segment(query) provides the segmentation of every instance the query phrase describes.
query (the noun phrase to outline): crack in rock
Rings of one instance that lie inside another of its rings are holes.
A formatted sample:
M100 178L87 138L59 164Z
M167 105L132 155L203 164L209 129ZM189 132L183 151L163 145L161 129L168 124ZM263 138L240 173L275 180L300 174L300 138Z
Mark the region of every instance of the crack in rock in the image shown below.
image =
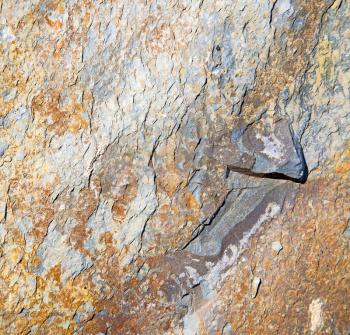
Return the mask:
M288 121L284 119L280 119L275 122L270 120L257 122L245 129L240 136L233 132L232 139L233 144L237 145L241 153L250 156L252 159L238 161L227 166L232 171L256 177L278 179L286 179L301 183L305 182L308 176L308 170L301 145L294 133Z

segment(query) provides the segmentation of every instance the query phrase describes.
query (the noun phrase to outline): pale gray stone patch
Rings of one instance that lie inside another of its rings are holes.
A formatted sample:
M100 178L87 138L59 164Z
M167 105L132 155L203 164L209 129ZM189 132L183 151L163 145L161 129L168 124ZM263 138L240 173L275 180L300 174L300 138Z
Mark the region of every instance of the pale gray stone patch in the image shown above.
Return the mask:
M188 308L191 306L192 302L192 298L191 294L186 294L177 302L176 307L178 311L179 311L183 310L188 311Z
M68 235L58 231L56 222L52 221L49 226L47 234L43 242L38 249L37 254L42 260L41 265L37 268L35 272L44 277L50 269L59 264L61 268L61 281L64 285L68 279L71 279L77 276L83 271L94 265L91 261L85 257L78 251L73 248L69 243Z
M222 335L235 335L235 334L230 324L228 323L227 323L222 330Z
M350 216L349 219L347 221L347 225L343 233L344 236L348 238L350 238Z
M16 141L21 142L24 138L29 126L31 119L31 113L30 109L24 106L20 106L20 107L15 109L10 112L3 118L1 123L4 128L11 129L11 137Z
M27 217L24 217L19 220L16 221L16 223L25 241L26 251L27 252L29 252L34 243L34 237L30 234L33 227L33 223L31 219Z
M272 241L272 248L275 252L279 253L283 248L282 244L278 241L274 241L273 243Z
M261 286L262 281L260 277L257 277L255 276L252 281L251 286L251 293L252 291L251 295L253 299L254 298L257 296L259 290L260 284Z
M94 159L96 152L96 145L94 141L84 139L83 135L79 136L75 136L74 134L68 132L61 136L53 135L50 142L50 150L45 151L43 159L46 163L48 167L46 174L42 178L43 186L47 183L52 183L56 176L59 176L60 180L60 184L54 184L53 194L59 194L61 190L66 187L73 188L83 188L87 181L91 171L91 164Z
M8 43L14 41L16 38L14 34L13 33L11 28L7 26L1 26L0 29L0 41L3 43Z
M14 159L16 161L20 161L24 160L24 159L26 156L25 152L21 151L19 151L15 154Z
M102 247L99 243L100 237L103 234L107 232L115 233L118 231L113 219L112 215L112 211L113 201L106 200L101 194L99 202L96 209L93 214L89 218L87 223L87 227L91 232L86 240L84 240L84 248L86 249L93 255L98 253Z
M8 102L14 100L16 97L17 93L17 89L15 88L12 88L5 90L2 94L4 100Z
M7 236L7 231L3 223L0 223L0 243L3 243L5 239L6 234Z
M86 302L79 306L79 307L74 316L74 320L78 323L82 322L82 321L86 320L87 316L91 315L94 311L94 307L91 302Z
M212 288L209 282L204 279L200 283L201 292L204 299L212 299L215 295L215 289Z
M195 335L193 334L199 335L200 327L200 321L197 314L195 313L187 313L184 318L183 321L184 322L183 329L183 334L186 335Z
M129 244L131 251L127 254L123 260L126 264L132 261L133 257L142 249L142 240L146 227L147 222L156 209L158 203L156 194L155 177L154 170L147 167L139 177L140 182L139 183L136 197L130 203L125 221L129 223L122 227L120 235L116 236L118 241L118 246L120 249Z
M294 10L291 0L277 0L274 5L272 14L273 18L272 20L275 25L278 26L285 24L286 20L293 14Z
M0 141L0 157L2 157L5 153L9 146L7 143Z

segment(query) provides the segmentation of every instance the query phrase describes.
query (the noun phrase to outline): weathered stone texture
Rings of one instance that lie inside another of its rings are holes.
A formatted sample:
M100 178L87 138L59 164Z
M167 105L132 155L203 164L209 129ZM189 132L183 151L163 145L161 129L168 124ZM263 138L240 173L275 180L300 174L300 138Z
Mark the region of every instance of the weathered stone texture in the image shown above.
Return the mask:
M350 334L350 2L346 0L134 0L0 0L0 179L0 334L204 334Z

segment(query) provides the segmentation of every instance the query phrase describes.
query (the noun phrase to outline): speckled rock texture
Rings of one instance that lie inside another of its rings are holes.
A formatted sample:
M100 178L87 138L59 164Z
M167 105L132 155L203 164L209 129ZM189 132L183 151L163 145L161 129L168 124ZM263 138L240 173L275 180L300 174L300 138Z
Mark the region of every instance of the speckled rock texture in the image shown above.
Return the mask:
M350 330L350 0L0 0L0 231L0 334L173 335L327 334L346 335Z

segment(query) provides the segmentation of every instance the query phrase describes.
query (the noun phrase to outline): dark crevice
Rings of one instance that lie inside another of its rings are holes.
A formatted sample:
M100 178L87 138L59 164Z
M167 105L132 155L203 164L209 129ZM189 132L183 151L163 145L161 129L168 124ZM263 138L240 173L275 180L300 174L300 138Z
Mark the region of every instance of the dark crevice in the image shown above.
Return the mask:
M257 173L245 168L234 166L229 166L228 169L235 172L245 175L254 177L259 178L277 179L284 180L292 181L292 182L304 184L306 182L308 175L308 169L306 165L306 163L304 169L302 176L299 178L293 178L282 173L277 172L265 173Z

